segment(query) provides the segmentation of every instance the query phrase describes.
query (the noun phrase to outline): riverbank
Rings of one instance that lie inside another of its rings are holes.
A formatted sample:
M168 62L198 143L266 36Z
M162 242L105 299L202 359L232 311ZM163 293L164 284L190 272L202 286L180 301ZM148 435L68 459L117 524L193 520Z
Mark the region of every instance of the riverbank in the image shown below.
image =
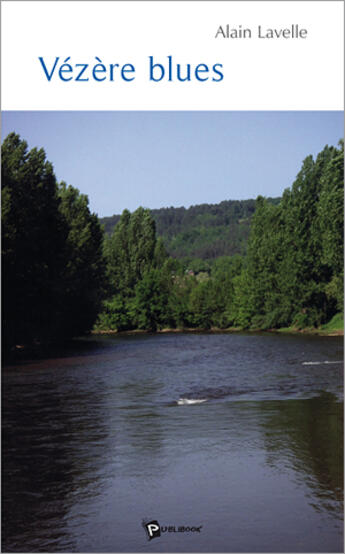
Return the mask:
M320 335L331 336L344 336L344 317L342 313L338 313L327 323L318 328L297 329L293 327L282 328L275 331L282 333L303 333Z
M93 330L89 333L94 336L101 335L136 335L152 333L161 334L203 333L222 334L227 333L231 334L242 333L261 333L294 334L329 336L344 336L343 314L336 314L328 323L318 328L309 328L299 329L292 326L278 329L262 329L258 328L252 329L246 329L239 327L230 327L225 329L216 327L212 327L208 329L202 328L168 328L158 329L154 332L149 330L137 329L121 331L111 329L99 330L101 329ZM59 356L66 352L73 349L78 339L81 348L84 344L80 337L68 340L69 341L42 343L37 342L33 344L17 345L7 352L2 351L2 361L7 364L30 359L34 359L55 356Z
M174 334L184 333L238 333L242 332L255 333L261 332L266 333L293 334L321 335L322 336L344 336L344 327L334 325L330 325L330 322L318 328L307 327L309 328L299 329L293 326L282 328L262 329L258 328L252 329L246 329L239 327L220 328L216 327L212 327L207 329L203 328L169 328L157 329L154 333L160 334L169 333L176 333ZM94 335L108 335L112 334L127 335L134 335L151 333L154 331L139 329L121 331L109 329L110 330L94 330L90 333Z
M332 336L344 336L344 329L338 329L330 331L322 328L314 328L298 329L291 327L287 327L289 328L285 328L269 330L270 331L282 334L286 333L287 334L307 334L311 335Z

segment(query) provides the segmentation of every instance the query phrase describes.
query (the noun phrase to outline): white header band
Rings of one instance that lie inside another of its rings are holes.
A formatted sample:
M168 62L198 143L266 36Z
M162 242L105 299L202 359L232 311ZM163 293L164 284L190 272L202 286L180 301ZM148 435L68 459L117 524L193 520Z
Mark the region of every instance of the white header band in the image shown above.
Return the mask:
M2 2L2 110L342 110L344 94L343 19L343 1L263 2L211 1L162 2L38 1Z

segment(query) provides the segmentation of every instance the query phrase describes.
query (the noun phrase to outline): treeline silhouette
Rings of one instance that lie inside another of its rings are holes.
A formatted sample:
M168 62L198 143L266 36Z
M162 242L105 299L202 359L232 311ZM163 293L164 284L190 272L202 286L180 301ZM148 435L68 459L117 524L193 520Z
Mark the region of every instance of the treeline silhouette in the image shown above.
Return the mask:
M116 223L111 234L105 234L96 215L89 211L87 197L71 186L56 181L51 164L46 161L44 150L28 150L26 142L12 132L2 144L3 344L6 352L18 346L78 336L94 327L99 330L128 330L136 328L153 331L163 328L243 328L316 327L328 321L343 307L343 141L336 147L325 147L315 159L307 157L291 188L284 191L281 201L258 197L256 201L224 202L207 209L207 205L183 209L150 210L139 207L133 214L126 209ZM172 242L189 227L196 230L195 221L206 228L230 228L235 220L239 226L242 218L251 221L246 253L229 255L177 259L169 251L169 232Z

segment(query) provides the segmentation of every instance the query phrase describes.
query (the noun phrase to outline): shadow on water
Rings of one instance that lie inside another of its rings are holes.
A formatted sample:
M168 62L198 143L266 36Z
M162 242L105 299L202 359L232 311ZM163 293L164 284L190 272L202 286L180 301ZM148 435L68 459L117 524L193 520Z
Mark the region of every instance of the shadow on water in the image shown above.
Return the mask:
M286 402L271 402L269 408L265 406L266 416L264 426L265 447L267 451L267 464L279 470L284 464L292 467L296 472L298 479L309 487L311 493L310 504L317 510L331 511L341 519L343 514L342 504L343 500L343 403L339 402L333 394L324 392L320 396L302 400L290 400Z
M4 366L9 368L18 364L22 366L31 364L32 361L43 360L47 360L57 358L66 358L80 356L88 356L98 351L101 355L104 351L104 341L93 340L91 336L86 338L76 339L61 342L54 344L41 344L26 346L19 346L15 349L4 354L3 359Z
M98 495L100 490L100 482L98 478L98 468L102 463L107 447L102 411L98 407L102 401L101 395L94 392L83 393L83 401L89 405L89 418L80 412L81 398L76 391L73 396L58 388L55 384L43 384L22 383L13 388L3 388L2 407L3 432L2 437L2 551L10 552L71 551L75 549L74 541L66 527L66 517L71 507L85 495ZM93 447L97 442L97 449Z

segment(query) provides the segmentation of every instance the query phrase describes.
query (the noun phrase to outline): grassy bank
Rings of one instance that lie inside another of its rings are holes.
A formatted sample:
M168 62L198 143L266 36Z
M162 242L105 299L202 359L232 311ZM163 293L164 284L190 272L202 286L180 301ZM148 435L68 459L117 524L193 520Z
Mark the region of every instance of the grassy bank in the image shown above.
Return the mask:
M300 329L292 326L273 330L280 333L298 333L313 334L329 336L344 336L344 316L342 313L338 313L327 323L318 328L310 328Z
M311 334L329 336L344 336L344 314L338 313L326 324L318 328L312 328L312 327L300 329L293 326L276 329L245 329L238 327L232 327L224 329L213 327L208 329L198 328L168 328L158 329L156 333L195 333L202 332L219 333L250 332L271 332L295 334ZM136 329L125 331L109 330L93 330L91 334L141 334L151 332L147 330Z
M327 332L329 334L333 333L336 334L344 334L344 314L340 313L338 313L326 324L322 326L322 330L323 332Z

